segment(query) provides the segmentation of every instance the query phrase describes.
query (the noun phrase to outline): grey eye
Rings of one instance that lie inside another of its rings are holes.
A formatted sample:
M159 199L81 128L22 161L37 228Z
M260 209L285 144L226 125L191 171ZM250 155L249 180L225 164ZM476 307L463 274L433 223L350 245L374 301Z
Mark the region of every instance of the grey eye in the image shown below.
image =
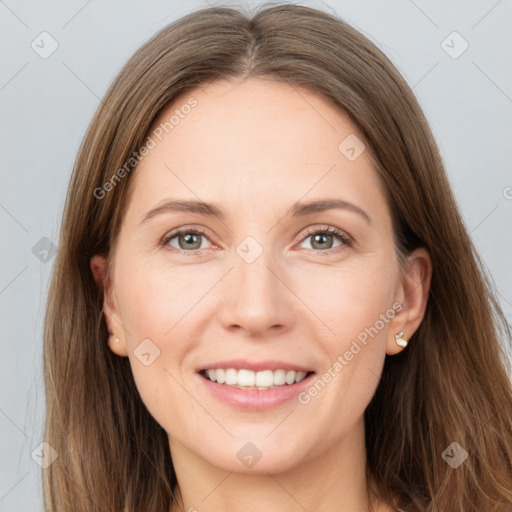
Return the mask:
M169 237L167 244L179 250L187 251L191 251L198 250L205 248L202 242L207 239L204 234L194 231L181 231ZM178 246L176 246L173 242L177 240Z

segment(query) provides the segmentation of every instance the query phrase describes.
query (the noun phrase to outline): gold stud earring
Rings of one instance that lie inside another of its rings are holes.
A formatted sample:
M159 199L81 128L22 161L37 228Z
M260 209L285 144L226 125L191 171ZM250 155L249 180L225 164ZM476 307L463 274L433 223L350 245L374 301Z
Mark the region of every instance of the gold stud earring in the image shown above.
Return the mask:
M395 335L395 340L398 345L403 348L407 347L408 341L403 338L404 333L403 331Z

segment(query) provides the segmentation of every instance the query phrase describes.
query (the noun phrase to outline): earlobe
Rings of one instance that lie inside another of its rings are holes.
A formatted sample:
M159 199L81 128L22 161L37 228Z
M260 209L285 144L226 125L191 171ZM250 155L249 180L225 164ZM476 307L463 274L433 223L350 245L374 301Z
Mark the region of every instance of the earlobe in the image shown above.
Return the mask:
M108 339L108 345L111 351L115 353L115 354L119 356L125 357L127 356L126 343L123 337L123 343L116 335L112 334L111 334Z
M409 340L404 331L396 331L396 329L389 332L387 341L386 352L387 355L395 355L403 351L407 347Z
M432 272L432 266L430 257L425 248L419 248L414 251L408 256L402 272L401 283L398 290L397 299L402 305L400 312L394 317L389 334L387 344L387 354L392 355L402 351L407 345L410 339L421 323L424 317L427 305L430 287Z
M108 274L107 267L108 263L105 257L100 255L94 255L90 261L90 267L95 281L98 288L102 293L103 297L103 313L109 334L108 343L109 348L116 354L120 356L127 356L126 343L124 335L124 330L120 322L116 319L117 309L117 305L113 296L113 292Z
M407 346L408 342L407 340L403 338L404 334L404 332L402 330L400 333L396 333L395 336L395 341L397 345L403 348L404 348Z

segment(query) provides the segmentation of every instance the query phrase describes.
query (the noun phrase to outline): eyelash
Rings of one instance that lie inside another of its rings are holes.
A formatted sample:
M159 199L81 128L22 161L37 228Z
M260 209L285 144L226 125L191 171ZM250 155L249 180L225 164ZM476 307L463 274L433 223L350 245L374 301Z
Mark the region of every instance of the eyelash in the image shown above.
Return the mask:
M325 250L321 250L309 249L321 255L329 255L338 252L347 248L348 247L352 247L353 243L351 237L341 230L332 226L328 226L323 228L321 227L309 228L302 236L300 242L314 235L319 234L325 234L332 235L336 237L341 241L341 245L337 247Z
M317 227L308 229L302 236L299 242L301 242L310 237L317 234L326 234L336 236L342 243L340 246L325 250L307 249L321 255L331 255L352 246L353 245L353 241L350 236L340 229L330 226L326 227ZM161 246L166 247L169 242L176 237L185 234L201 235L208 238L206 232L200 229L196 228L191 229L183 228L164 236L160 243ZM186 253L189 255L196 255L204 249L197 249L189 251L173 248L172 251Z

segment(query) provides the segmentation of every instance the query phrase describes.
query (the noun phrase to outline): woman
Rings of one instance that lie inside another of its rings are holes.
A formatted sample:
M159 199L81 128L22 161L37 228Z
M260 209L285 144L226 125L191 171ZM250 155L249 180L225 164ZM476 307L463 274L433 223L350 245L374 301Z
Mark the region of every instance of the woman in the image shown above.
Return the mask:
M45 503L48 511L306 510L345 511L506 511L512 508L512 396L504 344L511 336L458 212L433 137L412 92L387 58L361 34L336 17L304 6L282 5L261 9L251 17L230 8L208 8L189 15L163 29L130 59L109 89L90 126L79 153L69 189L47 311L45 337L47 412L45 439L59 455L44 474Z

